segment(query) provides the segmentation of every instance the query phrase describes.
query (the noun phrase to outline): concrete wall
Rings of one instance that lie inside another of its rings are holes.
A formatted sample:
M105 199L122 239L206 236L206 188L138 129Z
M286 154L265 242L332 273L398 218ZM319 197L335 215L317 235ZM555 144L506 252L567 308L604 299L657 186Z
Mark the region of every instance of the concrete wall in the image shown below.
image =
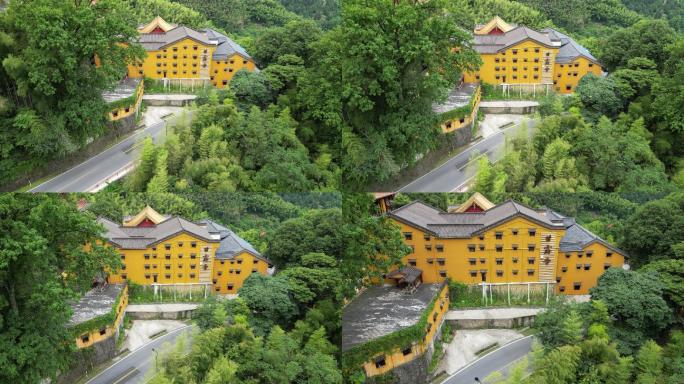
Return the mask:
M137 114L133 113L114 121L111 121L108 123L115 132L116 136L128 133L134 131L137 127L136 115Z
M485 114L532 114L537 110L538 106L517 106L513 105L499 106L487 106L481 105L480 107L481 111Z
M469 319L447 320L453 329L482 329L505 328L509 329L512 328L520 328L532 325L536 316L532 315L533 316L525 316L503 319Z
M188 106L192 104L197 99L156 99L144 98L146 105L151 106L172 106L179 107Z
M135 312L127 311L127 313L132 319L139 320L165 319L172 320L177 320L188 319L192 318L193 310L182 310L180 311L151 312L147 311L143 312Z

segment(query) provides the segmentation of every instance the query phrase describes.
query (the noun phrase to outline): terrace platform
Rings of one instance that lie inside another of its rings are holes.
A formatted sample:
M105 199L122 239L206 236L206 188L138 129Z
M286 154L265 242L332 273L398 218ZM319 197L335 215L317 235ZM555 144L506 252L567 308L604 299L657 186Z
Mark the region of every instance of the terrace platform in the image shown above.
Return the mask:
M433 105L432 108L433 112L440 114L465 106L469 104L472 96L479 85L475 83L462 83L461 85L451 90L446 100L442 103Z
M69 326L73 326L103 315L111 312L114 303L124 287L122 284L109 284L101 288L96 288L88 292L77 302L72 304L73 315L68 323Z

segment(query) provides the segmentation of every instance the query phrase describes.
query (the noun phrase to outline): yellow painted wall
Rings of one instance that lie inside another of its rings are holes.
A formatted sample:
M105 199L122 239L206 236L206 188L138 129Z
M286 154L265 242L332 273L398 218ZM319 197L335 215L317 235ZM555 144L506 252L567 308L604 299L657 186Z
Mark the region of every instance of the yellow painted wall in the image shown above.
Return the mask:
M254 272L263 274L267 274L268 263L263 260L258 258L247 252L243 252L231 260L226 260L214 259L213 277L214 291L219 294L236 294L243 284L246 279ZM228 287L232 284L232 288Z
M584 295L589 294L589 289L597 284L598 279L608 267L622 267L625 260L624 256L611 250L601 243L596 242L586 247L582 252L574 252L560 253L558 259L557 276L560 280L557 285L556 291L560 293L563 286L564 288L563 294L579 294ZM577 282L581 283L580 289L576 290L573 285ZM584 269L586 265L589 265L589 270ZM606 255L612 253L610 257ZM580 265L580 269L576 268Z
M216 47L212 45L204 45L191 39L184 39L161 50L155 51L147 51L147 56L142 63L133 64L128 66L128 77L146 77L156 79L163 79L166 70L166 78L175 79L201 78L201 57L203 50L207 50L207 73L212 84L219 88L225 87L236 72L243 68L253 72L256 68L253 59L236 54L224 60L213 60L212 56ZM197 50L193 49L196 45Z
M423 281L430 283L442 281L446 278L439 275L441 271L454 280L468 284L474 284L482 282L480 270L486 270L486 280L493 283L514 282L535 282L540 281L539 269L540 265L542 233L554 233L556 249L564 230L547 229L524 218L518 217L501 224L485 232L482 240L477 236L467 239L440 239L429 236L418 229L395 220L401 228L401 233L412 233L412 240L404 240L406 244L413 247L414 251L402 260L406 265L415 260L416 266L423 271ZM530 236L527 229L536 228L536 236ZM502 232L502 239L496 239L496 232ZM534 244L534 252L528 249L528 244ZM518 234L513 236L512 229L518 229ZM529 263L529 257L534 257L534 263ZM534 270L533 275L528 276L529 269ZM501 252L497 252L497 245L501 245ZM476 276L471 276L471 271L477 271ZM474 251L471 251L470 245L475 245ZM440 244L444 251L437 250ZM497 271L502 271L501 276L497 276ZM517 250L513 248L517 244Z
M411 349L411 353L404 355L401 346L390 353L385 354L385 365L381 367L376 367L375 360L379 355L373 356L363 367L368 377L379 375L387 372L398 366L413 360L421 356L426 352L433 342L439 328L449 308L449 295L448 286L445 285L440 293L433 309L428 315L427 321L429 330L421 341L414 343Z
M212 55L215 49L215 45L205 45L189 38L186 38L157 51L147 51L147 55L143 62L132 64L128 66L128 76L134 78L143 77L147 77L155 79L168 78L172 79L183 78L200 78L202 66L201 57L206 54L206 58L207 73L210 73L212 60ZM163 75L166 70L166 76Z
M470 123L476 118L481 97L481 87L478 86L474 95L473 109L469 116L462 118L458 119L454 119L444 122L441 126L443 132L446 133L452 132L465 126L469 126Z
M485 82L489 84L498 84L502 83L515 84L523 84L542 83L543 71L543 63L548 59L550 63L549 71L553 71L553 64L558 51L558 47L545 47L538 43L530 40L525 40L501 52L494 54L480 54L483 63L479 70L474 73L466 73L464 76L466 82Z
M144 92L144 80L141 80L141 83L139 87L139 91L137 95L135 103L129 106L119 108L114 110L109 113L109 119L112 121L116 121L136 113L136 112L140 106Z
M88 341L84 342L82 337L86 334L79 335L76 339L76 344L78 348L86 348L91 346L97 342L104 340L116 334L116 331L119 327L123 318L128 302L128 286L126 285L123 289L117 310L116 317L114 323L106 327L102 335L100 329L93 330L88 334Z
M573 93L582 77L589 73L593 73L598 76L601 74L602 70L599 65L583 57L579 57L571 63L564 64L554 63L554 89L560 93Z
M256 67L253 60L249 58L246 58L237 54L235 54L225 60L212 61L211 66L210 78L213 85L219 88L223 88L229 84L231 79L235 73L244 68L250 71L254 71Z
M117 249L119 253L123 256L122 260L125 265L125 269L109 274L109 282L116 283L129 280L142 285L154 283L154 273L158 278L157 282L161 284L192 283L199 283L201 256L205 247L209 247L209 259L207 263L209 270L208 277L212 276L213 259L220 242L209 242L195 237L187 233L181 233L156 245L156 249L151 247L144 250ZM165 249L166 244L170 245L170 250ZM192 247L192 242L196 242L196 247Z

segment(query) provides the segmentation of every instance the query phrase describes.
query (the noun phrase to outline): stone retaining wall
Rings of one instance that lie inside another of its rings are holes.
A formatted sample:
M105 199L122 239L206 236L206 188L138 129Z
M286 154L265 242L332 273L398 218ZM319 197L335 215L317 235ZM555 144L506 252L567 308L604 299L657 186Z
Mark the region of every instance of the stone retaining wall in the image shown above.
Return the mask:
M92 370L99 365L114 358L117 354L116 342L121 331L122 331L120 326L112 336L105 339L94 344L90 347L78 350L75 354L70 370L58 376L55 383L60 384L69 384L77 382L83 375Z
M524 316L502 319L469 319L447 320L454 329L482 329L505 328L509 329L527 327L532 325L536 316L535 314L530 316Z
M481 111L485 114L532 114L537 110L538 106L484 106L480 106Z
M170 320L174 320L191 319L194 311L194 310L170 311L158 312L140 311L132 312L127 310L127 314L133 319L138 320L152 320L157 319Z

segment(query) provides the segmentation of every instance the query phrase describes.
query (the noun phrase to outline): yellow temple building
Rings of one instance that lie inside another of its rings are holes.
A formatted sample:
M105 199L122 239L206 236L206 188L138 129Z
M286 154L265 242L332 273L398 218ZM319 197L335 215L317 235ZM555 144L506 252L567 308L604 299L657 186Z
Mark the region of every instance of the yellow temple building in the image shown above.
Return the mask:
M198 31L182 25L175 25L167 22L160 17L157 17L149 23L139 28L140 35L139 42L148 54L142 62L132 64L128 66L128 77L135 78L144 77L154 79L174 79L189 84L196 81L198 85L204 82L209 82L214 86L220 88L225 87L236 72L242 69L253 71L257 70L253 59L241 46L231 39L217 31L210 28Z
M400 228L405 242L413 251L403 259L403 264L421 269L423 282L428 283L442 282L448 278L467 284L492 283L549 283L559 293L575 295L586 295L606 269L613 267L622 267L625 263L625 253L581 226L574 219L548 209L535 210L511 199L495 206L481 195L476 194L463 204L446 212L416 200L387 214Z
M497 16L486 24L475 26L472 44L473 49L480 54L483 63L477 72L464 74L464 81L469 83L482 82L512 88L522 88L526 91L544 92L552 89L559 93L573 93L581 77L589 73L601 75L602 69L596 58L584 47L568 36L552 28L547 28L537 31L522 25L518 26L507 23Z
M108 277L109 283L119 283L130 281L143 285L166 285L178 287L195 285L211 287L213 292L220 294L235 294L252 273L273 274L273 265L246 241L229 229L213 221L205 219L198 222L192 222L180 217L162 215L148 206L135 216L126 218L119 224L105 218L99 218L98 222L105 227L108 243L117 249L124 266L121 270L111 272Z

